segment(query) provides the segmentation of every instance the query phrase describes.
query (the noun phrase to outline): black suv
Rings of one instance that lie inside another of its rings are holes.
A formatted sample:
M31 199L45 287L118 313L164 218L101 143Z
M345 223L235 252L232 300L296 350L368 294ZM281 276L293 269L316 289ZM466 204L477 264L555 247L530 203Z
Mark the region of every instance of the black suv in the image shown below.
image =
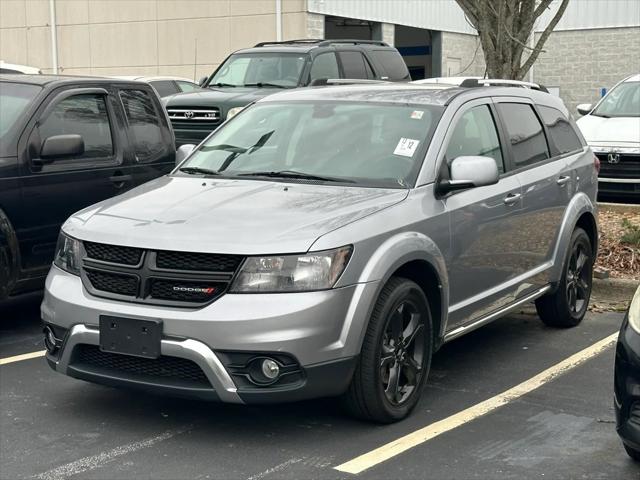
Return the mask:
M411 77L404 61L398 50L381 41L353 40L326 40L306 39L280 42L262 42L251 48L239 50L228 57L209 78L203 77L200 82L201 86L209 90L174 95L165 100L176 138L176 145L198 144L224 121L249 104L278 90L325 84L331 79L360 79L398 81L410 81Z
M151 86L145 83L110 79L37 75L0 75L0 299L41 288L52 261L60 226L69 215L80 209L120 193L170 171L175 161L175 146L167 117L157 96Z

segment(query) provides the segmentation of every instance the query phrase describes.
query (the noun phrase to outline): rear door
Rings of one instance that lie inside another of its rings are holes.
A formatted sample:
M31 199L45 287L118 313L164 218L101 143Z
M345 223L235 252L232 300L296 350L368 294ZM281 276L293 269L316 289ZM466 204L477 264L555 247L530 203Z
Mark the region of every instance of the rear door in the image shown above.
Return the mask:
M122 87L118 89L119 102L124 112L127 133L129 140L128 162L126 167L123 171L123 179L133 186L139 185L167 173L172 170L175 165L175 149L173 135L161 106L154 92L144 86L138 87Z
M551 266L552 254L565 209L573 192L573 181L568 169L566 156L550 149L544 125L533 104L525 99L496 99L496 105L506 133L509 139L507 143L510 157L523 189L523 209L522 213L523 227L527 233L519 247L520 261L530 277L523 292L544 286L548 280L545 273Z
M521 273L517 258L522 235L518 218L522 205L520 181L516 175L510 174L497 128L496 115L489 98L466 103L456 114L445 139L445 151L441 166L441 176L447 178L450 163L459 156L477 155L493 157L501 176L496 185L469 189L451 194L443 199L450 218L451 244L450 256L448 260L450 292L449 327L459 326L513 301L518 285L518 277Z
M87 88L78 86L59 89L49 95L27 127L20 140L19 149L23 158L21 184L24 214L14 220L20 246L23 269L36 271L48 268L52 258L60 226L73 212L117 194L123 186L116 180L123 163L126 138L122 134L124 129L117 115L112 92L107 88ZM47 137L62 134L79 134L84 138L85 149L83 154L67 158L59 158L52 162L43 161L40 157L41 146Z

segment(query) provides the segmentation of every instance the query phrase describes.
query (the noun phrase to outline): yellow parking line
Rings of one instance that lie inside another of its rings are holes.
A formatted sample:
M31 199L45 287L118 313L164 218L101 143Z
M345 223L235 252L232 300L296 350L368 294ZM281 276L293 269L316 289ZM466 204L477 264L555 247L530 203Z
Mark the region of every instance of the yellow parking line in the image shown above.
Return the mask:
M429 425L346 462L333 468L339 471L354 474L358 474L370 468L388 460L412 448L488 413L534 390L601 353L615 343L618 334L614 333L592 345L560 362L518 385L491 398L444 419Z
M3 365L21 361L40 357L44 356L47 352L43 350L43 351L32 352L5 358L0 359L0 365Z

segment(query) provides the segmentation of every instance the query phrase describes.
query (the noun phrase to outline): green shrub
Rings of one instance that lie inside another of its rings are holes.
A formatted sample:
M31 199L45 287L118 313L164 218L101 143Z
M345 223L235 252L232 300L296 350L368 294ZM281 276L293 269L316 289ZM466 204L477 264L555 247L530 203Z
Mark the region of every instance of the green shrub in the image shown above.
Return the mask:
M622 219L622 226L624 231L621 237L621 241L636 247L640 247L640 225L636 225L632 223L627 219Z

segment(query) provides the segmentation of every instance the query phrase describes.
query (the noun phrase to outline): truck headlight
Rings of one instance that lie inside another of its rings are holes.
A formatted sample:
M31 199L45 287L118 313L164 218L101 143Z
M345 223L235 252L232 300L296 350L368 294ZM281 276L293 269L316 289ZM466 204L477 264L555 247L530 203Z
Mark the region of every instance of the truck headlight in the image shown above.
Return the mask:
M636 332L640 334L640 285L637 289L629 307L628 320L630 325Z
M63 270L75 275L80 275L80 263L81 253L80 242L77 240L67 236L63 233L60 233L57 244L54 259L54 264Z
M348 246L331 250L300 255L249 257L244 263L230 290L236 293L297 292L329 289L333 287L343 272L351 255L352 247Z
M236 107L229 109L227 113L226 120L228 120L232 118L245 108L246 107Z

